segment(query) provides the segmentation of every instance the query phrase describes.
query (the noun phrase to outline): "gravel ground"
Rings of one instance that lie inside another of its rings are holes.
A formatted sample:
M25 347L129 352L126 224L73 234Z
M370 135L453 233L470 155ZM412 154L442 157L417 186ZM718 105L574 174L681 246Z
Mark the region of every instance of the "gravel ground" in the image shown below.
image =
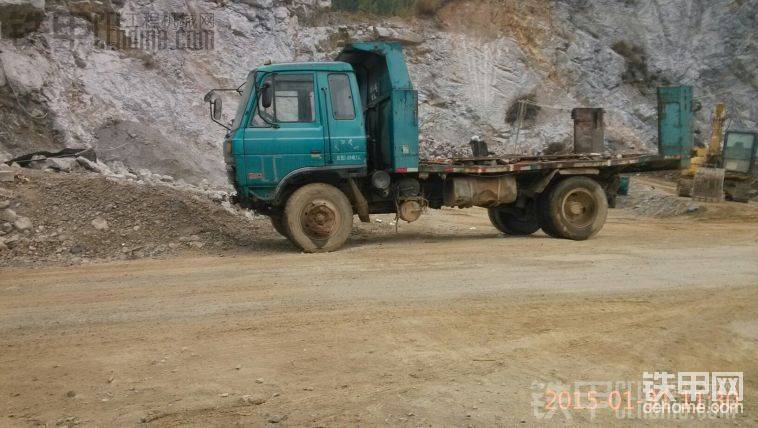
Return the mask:
M683 426L693 421L618 419L609 409L560 411L545 419L546 384L570 386L579 381L641 383L643 371L744 371L745 414L729 420L704 420L701 425L756 426L758 355L758 217L754 207L736 204L743 217L671 217L662 219L634 216L623 210L612 210L605 230L592 240L579 242L547 238L542 232L529 237L502 237L490 226L484 210L440 210L396 231L389 216L377 216L383 222L360 227L342 251L326 254L299 254L282 238L273 235L226 257L189 255L161 260L144 259L38 269L4 269L0 280L0 426L58 425L107 426L260 426L276 423L286 426L533 426L548 422L557 425L629 426L636 424Z
M14 183L0 183L0 266L34 266L78 264L103 261L205 254L210 255L229 254L259 247L263 243L280 238L266 218L230 205L226 193L173 182L166 176L147 176L150 182L126 172L107 171L106 175L89 172L59 173L21 168ZM750 219L754 204L705 204L674 196L675 185L667 177L653 176L634 176L629 196L618 198L619 212L632 217L653 218L688 217L702 221L740 216ZM374 216L371 224L355 223L351 241L364 242L395 230L394 215ZM422 218L442 218L459 210L430 210ZM446 229L451 232L465 230L456 225L441 221L434 229ZM416 227L401 221L400 230ZM295 251L293 247L284 244L280 251Z
M23 169L15 183L1 183L0 188L7 208L2 213L28 219L29 227L24 230L10 228L0 238L6 248L1 252L0 265L39 265L51 263L79 263L97 260L126 259L180 254L189 251L212 253L255 245L256 238L269 232L269 224L266 218L251 216L230 207L221 200L217 201L172 187L111 178L95 173L60 173Z

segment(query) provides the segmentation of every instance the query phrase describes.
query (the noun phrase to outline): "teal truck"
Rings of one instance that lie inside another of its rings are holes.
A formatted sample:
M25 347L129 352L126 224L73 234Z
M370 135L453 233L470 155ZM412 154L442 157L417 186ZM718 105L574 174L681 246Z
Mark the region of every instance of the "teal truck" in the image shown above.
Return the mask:
M236 190L236 201L241 205L269 216L276 230L305 252L333 251L341 247L349 237L355 216L367 223L371 214L393 213L406 222L416 221L425 210L445 207L486 207L493 226L507 235L528 235L540 230L555 238L585 240L599 232L605 223L608 207L613 205L621 173L679 168L683 155L691 150L691 142L679 135L666 136L668 144L662 144L659 155L614 155L584 154L553 156L481 156L451 159L444 162L419 159L418 95L411 81L400 45L389 42L363 42L347 45L334 62L314 62L265 64L250 72L244 84L235 90L242 96L233 121L227 128L223 149L228 175ZM212 120L221 124L221 98L215 89L206 94ZM681 104L688 100L673 100Z

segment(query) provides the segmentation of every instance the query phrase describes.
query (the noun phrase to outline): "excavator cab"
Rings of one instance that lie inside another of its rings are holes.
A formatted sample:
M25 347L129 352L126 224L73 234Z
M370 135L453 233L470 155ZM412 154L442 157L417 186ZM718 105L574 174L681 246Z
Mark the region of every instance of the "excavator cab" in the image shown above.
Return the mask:
M754 173L755 165L756 151L758 148L758 133L753 132L729 131L725 137L722 158L723 167L727 173L748 174Z
M726 199L738 202L747 202L756 195L753 185L758 174L758 168L756 168L756 159L758 155L758 133L746 131L728 131L725 136L721 162L721 166L725 172L724 183L724 194Z

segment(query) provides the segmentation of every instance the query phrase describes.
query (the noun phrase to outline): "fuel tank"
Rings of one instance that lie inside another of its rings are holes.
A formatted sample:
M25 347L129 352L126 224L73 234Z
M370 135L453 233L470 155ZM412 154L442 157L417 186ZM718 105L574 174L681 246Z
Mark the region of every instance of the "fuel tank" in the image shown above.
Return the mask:
M443 194L443 202L445 206L465 208L474 206L485 207L493 207L499 205L511 203L515 201L517 197L517 183L515 177L510 175L496 177L478 177L474 176L456 177L449 177L445 182Z

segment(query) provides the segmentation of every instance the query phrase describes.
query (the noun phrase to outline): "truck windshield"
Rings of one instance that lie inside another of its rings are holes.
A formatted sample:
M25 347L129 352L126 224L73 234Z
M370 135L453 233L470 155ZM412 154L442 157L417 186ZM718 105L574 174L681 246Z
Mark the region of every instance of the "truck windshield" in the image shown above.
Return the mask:
M251 94L254 83L255 69L249 73L246 81L243 87L243 91L240 98L240 102L237 108L236 114L232 126L232 130L238 129L243 116Z

